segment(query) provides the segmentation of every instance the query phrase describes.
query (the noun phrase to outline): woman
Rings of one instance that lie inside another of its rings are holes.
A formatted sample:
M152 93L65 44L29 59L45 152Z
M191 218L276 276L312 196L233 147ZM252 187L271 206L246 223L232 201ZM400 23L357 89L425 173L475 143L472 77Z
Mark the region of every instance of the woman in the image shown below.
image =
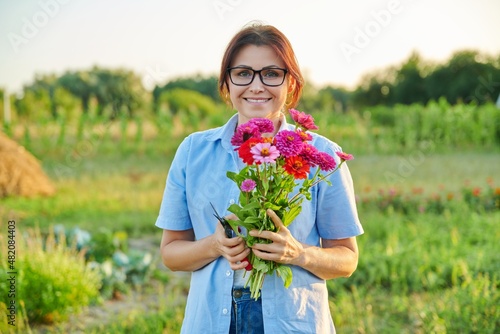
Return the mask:
M358 219L350 173L345 165L330 177L332 187L322 182L312 188L312 201L304 201L301 213L287 229L271 210L267 213L279 229L279 233L261 232L260 237L272 240L271 244L256 244L249 250L241 237L227 238L222 227L213 216L211 202L219 213L227 213L227 208L238 199L239 189L226 175L226 171L237 171L244 166L230 142L237 125L242 124L253 118L267 118L273 121L276 131L293 127L287 123L283 112L297 104L303 87L303 80L292 48L287 38L272 25L253 25L243 28L230 42L223 57L219 81L219 92L237 112L223 127L191 134L180 145L170 168L159 216L155 225L163 229L161 253L164 264L173 271L192 271L190 287L182 329L183 333L335 333L329 308L326 280L338 277L349 277L356 269L358 258L356 239L363 231ZM294 280L289 288L284 288L282 280L274 275L266 277L258 301L251 299L245 286L244 269L248 264L246 258L250 251L263 259L291 265ZM313 134L313 146L334 156L340 147L322 136ZM228 213L226 218L236 218Z

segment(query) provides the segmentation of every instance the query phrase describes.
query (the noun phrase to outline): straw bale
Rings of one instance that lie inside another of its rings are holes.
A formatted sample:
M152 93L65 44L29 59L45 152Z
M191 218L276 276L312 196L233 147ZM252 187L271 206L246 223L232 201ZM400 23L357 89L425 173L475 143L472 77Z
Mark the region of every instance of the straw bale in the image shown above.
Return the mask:
M49 196L55 194L55 188L50 180L44 172L39 161L23 147L18 144L0 131L0 197L15 196L20 196L29 197L39 195Z

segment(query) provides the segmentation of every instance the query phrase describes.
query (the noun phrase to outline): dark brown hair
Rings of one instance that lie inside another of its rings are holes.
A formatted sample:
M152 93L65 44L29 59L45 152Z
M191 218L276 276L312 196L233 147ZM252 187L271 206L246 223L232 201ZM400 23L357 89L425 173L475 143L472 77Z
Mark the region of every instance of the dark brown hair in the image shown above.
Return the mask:
M224 101L229 102L228 94L229 90L227 81L228 77L227 69L231 66L232 61L239 51L245 46L249 45L264 46L270 46L285 64L288 73L293 79L293 86L286 103L287 108L292 108L297 105L303 89L304 81L294 52L290 42L283 33L273 26L255 23L245 27L232 38L227 47L222 60L219 78L218 87L219 93Z

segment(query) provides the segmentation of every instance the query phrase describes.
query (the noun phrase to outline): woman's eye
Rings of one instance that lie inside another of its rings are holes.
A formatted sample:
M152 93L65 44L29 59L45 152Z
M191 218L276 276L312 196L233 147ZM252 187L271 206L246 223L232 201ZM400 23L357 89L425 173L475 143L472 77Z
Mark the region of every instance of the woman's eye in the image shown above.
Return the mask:
M270 70L265 72L262 74L266 77L271 78L279 77L279 73L276 71Z
M248 70L244 70L237 72L237 76L243 77L247 77L252 75L250 71Z

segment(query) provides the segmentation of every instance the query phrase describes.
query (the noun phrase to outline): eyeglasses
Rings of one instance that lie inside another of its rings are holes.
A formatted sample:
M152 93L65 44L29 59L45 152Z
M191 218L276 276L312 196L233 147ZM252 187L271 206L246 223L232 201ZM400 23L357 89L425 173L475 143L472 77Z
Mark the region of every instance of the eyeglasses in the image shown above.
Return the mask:
M260 80L264 85L274 87L282 85L285 79L285 77L288 71L286 69L278 68L266 68L259 70L254 70L248 67L233 67L227 69L228 74L230 79L233 84L239 86L243 86L250 85L253 81L256 74L259 74Z

